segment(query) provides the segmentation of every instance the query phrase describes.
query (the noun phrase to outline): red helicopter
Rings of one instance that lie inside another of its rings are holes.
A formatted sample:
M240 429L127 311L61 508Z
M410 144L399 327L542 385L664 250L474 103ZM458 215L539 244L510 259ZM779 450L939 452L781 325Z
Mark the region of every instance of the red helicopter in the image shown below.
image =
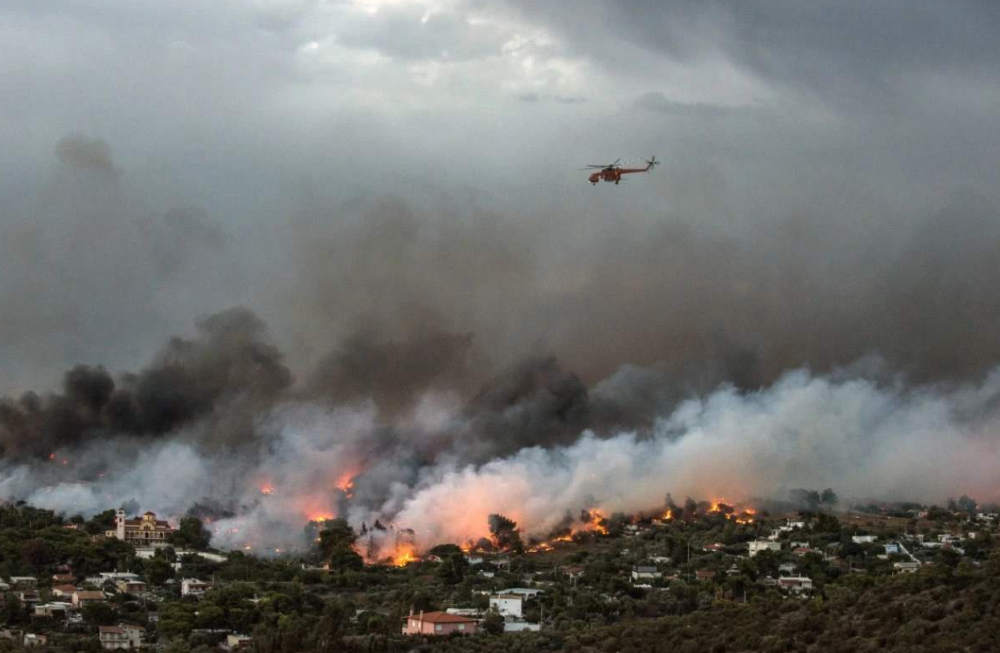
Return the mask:
M622 159L617 159L614 163L606 165L589 165L581 170L597 170L590 175L588 179L592 185L596 185L602 179L606 182L614 182L617 186L622 179L622 175L632 173L645 172L649 171L659 164L654 155L651 159L645 161L647 164L645 168L623 168L619 165Z

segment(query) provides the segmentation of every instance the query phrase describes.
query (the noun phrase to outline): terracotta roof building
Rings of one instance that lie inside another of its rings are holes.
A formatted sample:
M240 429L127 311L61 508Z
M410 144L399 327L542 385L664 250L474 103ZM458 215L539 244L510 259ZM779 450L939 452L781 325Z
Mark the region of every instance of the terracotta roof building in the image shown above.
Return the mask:
M450 614L443 612L422 612L418 614L411 614L404 618L403 634L412 635L420 634L429 635L445 635L455 632L473 635L476 631L477 623L476 619L460 615Z
M137 546L152 546L158 544L166 544L169 538L176 530L165 521L158 520L154 512L147 512L138 518L126 519L124 510L118 509L116 513L116 529L106 532L106 537L113 537Z

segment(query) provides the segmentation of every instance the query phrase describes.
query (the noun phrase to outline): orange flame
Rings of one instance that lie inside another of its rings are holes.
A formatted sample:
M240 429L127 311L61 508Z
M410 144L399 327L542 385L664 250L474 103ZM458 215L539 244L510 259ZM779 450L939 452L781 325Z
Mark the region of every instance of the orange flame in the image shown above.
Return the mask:
M265 484L259 488L261 494L267 496L271 495L274 491L274 487L269 484Z
M399 567L403 567L411 563L419 560L413 547L409 545L399 545L394 552L392 558L392 565Z

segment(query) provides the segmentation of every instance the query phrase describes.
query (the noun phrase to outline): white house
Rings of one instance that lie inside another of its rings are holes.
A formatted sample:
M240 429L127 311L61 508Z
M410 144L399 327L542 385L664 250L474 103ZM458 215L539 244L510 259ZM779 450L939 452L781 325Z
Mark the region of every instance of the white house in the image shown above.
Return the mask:
M904 562L898 562L894 563L895 573L916 573L920 566L920 563L915 561L908 561Z
M876 542L878 538L874 535L856 535L852 537L852 542L856 544L868 544Z
M813 590L813 582L811 578L801 576L778 577L778 586L793 593L801 593Z
M780 552L781 548L781 544L777 542L757 540L748 543L749 551L749 556L751 557L755 556L759 552L767 550L776 552Z
M211 588L211 584L195 579L183 579L181 585L181 595L186 596L201 597Z
M511 588L504 590L504 593L515 594L523 597L526 599L533 599L544 591L540 589L530 588Z
M541 624L537 623L532 623L522 620L507 620L504 624L504 632L537 632L541 630Z
M122 624L118 626L99 626L99 637L102 648L109 650L139 650L142 646L145 633L144 627L126 624Z
M662 573L654 566L636 566L632 568L631 576L633 580L648 579L657 579L662 578Z
M521 618L523 615L523 607L524 597L516 594L500 594L490 597L489 601L490 609L494 609L500 614L505 617L510 617Z

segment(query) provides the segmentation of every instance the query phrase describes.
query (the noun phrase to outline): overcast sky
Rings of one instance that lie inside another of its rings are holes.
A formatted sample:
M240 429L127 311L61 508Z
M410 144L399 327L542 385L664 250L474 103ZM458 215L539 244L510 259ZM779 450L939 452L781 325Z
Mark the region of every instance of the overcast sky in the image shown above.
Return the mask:
M0 16L0 392L54 387L66 366L85 361L119 371L142 366L170 334L193 332L195 318L242 303L261 315L298 373L359 328L396 340L433 329L473 333L483 356L495 365L529 352L556 353L591 381L627 362L651 363L697 355L724 341L761 360L764 380L790 365L841 365L873 352L926 376L983 371L1000 352L998 204L1000 189L1000 3L993 1L901 1L434 0L4 0ZM579 167L653 153L664 162L653 174L591 188Z

